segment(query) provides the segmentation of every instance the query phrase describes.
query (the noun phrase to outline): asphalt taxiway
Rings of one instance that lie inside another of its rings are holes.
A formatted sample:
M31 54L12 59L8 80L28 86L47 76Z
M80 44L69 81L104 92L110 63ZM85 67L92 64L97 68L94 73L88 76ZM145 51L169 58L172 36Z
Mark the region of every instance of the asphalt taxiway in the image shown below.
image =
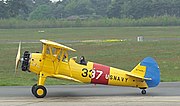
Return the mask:
M46 86L46 87L48 91L47 96L44 98L38 99L34 97L31 93L31 87L29 86L4 86L0 87L0 106L32 106L39 105L39 106L43 105L48 106L52 105L54 106L58 105L59 106L63 105L70 106L82 106L87 105L85 106L103 105L107 106L112 105L117 106L121 105L125 106L136 105L142 105L151 106L149 105L167 106L171 105L176 106L180 106L180 82L171 82L169 83L161 83L158 87L150 89L147 89L147 94L145 95L140 94L141 90L136 88L122 87L113 86L97 85L68 85L50 86Z

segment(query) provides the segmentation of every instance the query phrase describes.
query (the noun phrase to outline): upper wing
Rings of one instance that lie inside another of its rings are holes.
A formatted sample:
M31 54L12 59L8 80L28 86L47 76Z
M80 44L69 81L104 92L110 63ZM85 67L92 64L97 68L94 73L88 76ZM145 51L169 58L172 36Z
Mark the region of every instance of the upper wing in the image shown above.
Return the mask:
M77 51L71 48L58 43L52 41L41 39L43 40L39 40L44 44L49 45L56 48L61 48L65 50L75 51Z

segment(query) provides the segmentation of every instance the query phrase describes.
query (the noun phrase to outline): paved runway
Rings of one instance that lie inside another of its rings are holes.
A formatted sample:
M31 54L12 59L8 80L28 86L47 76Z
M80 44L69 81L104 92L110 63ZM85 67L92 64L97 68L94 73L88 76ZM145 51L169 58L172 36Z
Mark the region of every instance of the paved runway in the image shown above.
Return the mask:
M121 105L125 106L136 105L144 105L148 106L153 105L164 106L168 106L173 104L173 106L180 106L180 82L178 83L161 83L158 87L150 89L147 90L147 94L146 95L142 95L140 90L136 88L122 87L111 86L97 85L96 86L92 85L70 85L50 86L46 86L48 93L46 97L42 99L38 99L34 97L31 93L31 87L27 86L19 86L13 87L15 86L7 87L0 87L0 106L26 106L43 105L47 106L51 105L55 106L56 105L60 106L61 105L71 106L71 105L75 106L84 105L88 106L101 105L108 105L106 106L113 105Z

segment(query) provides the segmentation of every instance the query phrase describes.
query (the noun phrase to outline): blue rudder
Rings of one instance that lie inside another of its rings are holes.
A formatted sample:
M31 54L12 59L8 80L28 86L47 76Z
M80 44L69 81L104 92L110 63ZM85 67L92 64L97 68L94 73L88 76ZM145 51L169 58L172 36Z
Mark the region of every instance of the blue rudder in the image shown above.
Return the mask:
M149 88L150 87L154 87L158 86L158 85L160 82L160 70L158 65L156 61L151 57L147 57L143 59L140 64L142 65L140 66L146 66L146 72L144 77L147 78L151 78L151 80L145 80Z

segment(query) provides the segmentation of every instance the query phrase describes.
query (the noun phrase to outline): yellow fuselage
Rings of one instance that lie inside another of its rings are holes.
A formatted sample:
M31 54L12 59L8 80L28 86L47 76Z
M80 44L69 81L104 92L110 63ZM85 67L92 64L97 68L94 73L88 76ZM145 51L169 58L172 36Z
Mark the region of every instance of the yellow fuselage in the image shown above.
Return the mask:
M39 85L44 85L45 78L48 77L52 77L61 78L60 75L66 76L70 78L72 78L84 83L102 84L107 85L124 86L128 86L142 88L149 88L144 80L126 75L130 72L115 68L92 62L87 62L87 65L83 65L76 62L74 58L72 58L69 60L61 61L57 58L53 57L50 55L43 56L41 53L32 53L31 56L30 62L29 71L33 72L41 76L45 76L41 78L40 77ZM43 79L44 77L44 81Z

